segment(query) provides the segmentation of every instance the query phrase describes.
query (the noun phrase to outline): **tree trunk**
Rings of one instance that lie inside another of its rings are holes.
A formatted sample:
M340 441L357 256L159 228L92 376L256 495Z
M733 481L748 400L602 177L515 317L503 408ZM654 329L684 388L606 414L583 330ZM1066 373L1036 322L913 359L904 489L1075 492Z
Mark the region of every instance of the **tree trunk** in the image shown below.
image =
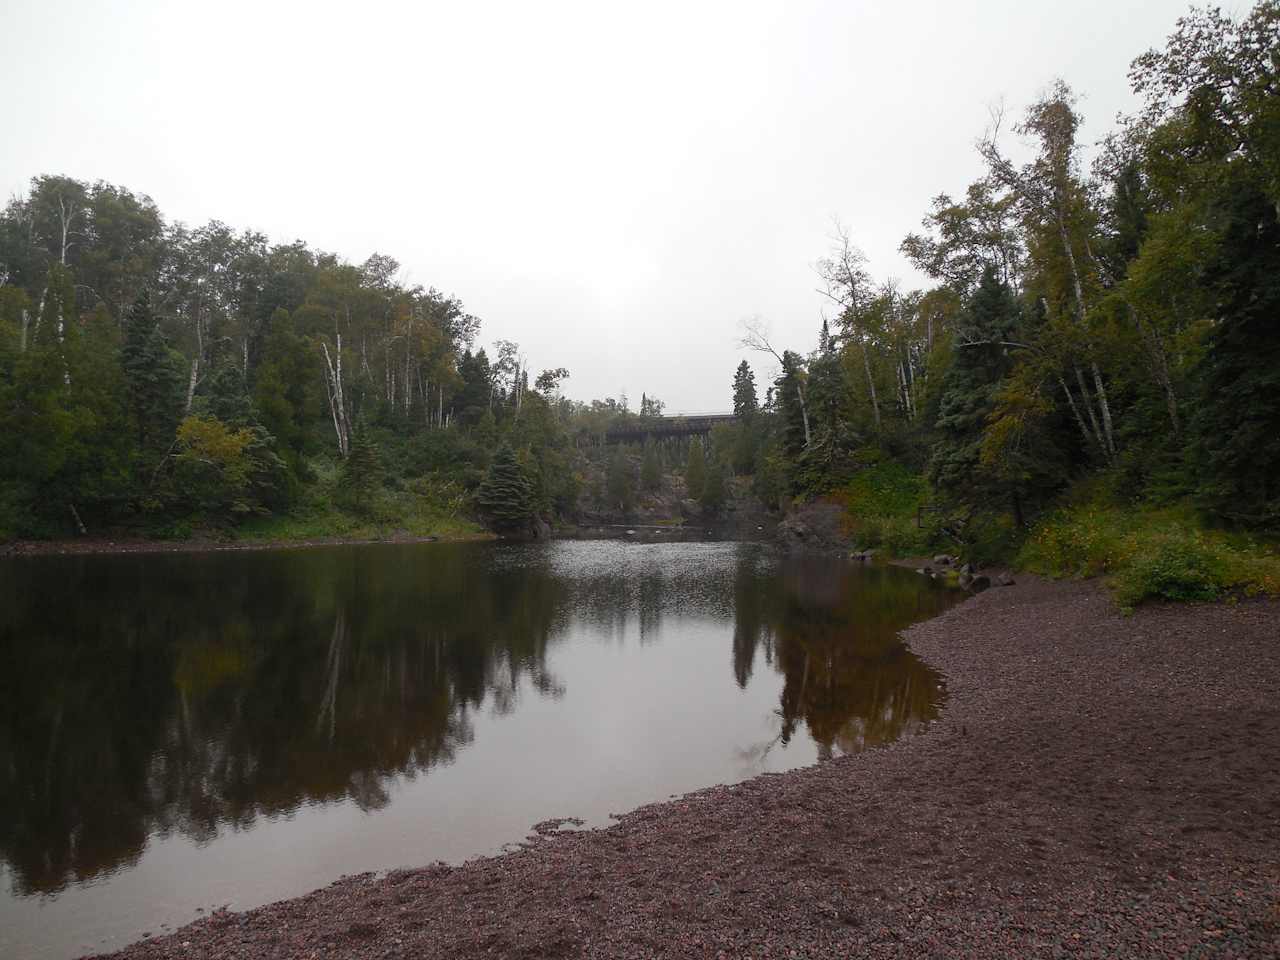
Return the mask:
M881 428L881 421L880 410L874 381L869 363L869 354L865 341L862 345L862 352L864 363L864 368L868 383L870 398L872 403L875 423L878 432Z
M195 328L197 343L193 357L188 387L185 402L184 413L189 414L193 404L194 392L198 383L199 370L203 353L203 331L202 314L202 299L198 305Z
M331 357L326 343L321 340L326 366L326 382L327 394L336 435L340 456L345 458L349 451L349 419L347 415L343 393L342 372L342 350L341 333L336 333L336 361Z
M811 437L809 417L807 409L807 402L803 385L797 374L797 393L801 408L802 418L806 448L810 446Z
M1116 451L1111 414L1104 384L1096 361L1090 363L1104 428L1109 457L1114 458Z
M1060 375L1058 380L1067 398L1069 406L1077 423L1087 447L1097 441L1097 437L1091 434L1083 418L1067 383Z
M69 503L68 505L76 526L77 533L81 536L87 535L87 530L74 503Z
M192 359L188 385L184 408L184 413L190 414L193 403L194 393L197 384L200 364L200 352L198 349Z

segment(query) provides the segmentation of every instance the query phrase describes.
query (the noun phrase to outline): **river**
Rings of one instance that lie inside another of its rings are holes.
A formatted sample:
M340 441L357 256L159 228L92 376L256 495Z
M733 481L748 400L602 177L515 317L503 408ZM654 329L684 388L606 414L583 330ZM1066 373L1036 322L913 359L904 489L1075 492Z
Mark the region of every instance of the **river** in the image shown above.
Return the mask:
M348 874L497 854L549 818L578 817L586 827L608 825L612 814L698 788L806 765L917 733L936 716L944 694L942 679L899 642L898 630L947 608L956 595L909 571L822 558L789 559L760 544L580 541L514 545L492 543L371 545L255 552L12 558L0 565L0 957L69 958L172 929L218 907L245 908L305 892Z

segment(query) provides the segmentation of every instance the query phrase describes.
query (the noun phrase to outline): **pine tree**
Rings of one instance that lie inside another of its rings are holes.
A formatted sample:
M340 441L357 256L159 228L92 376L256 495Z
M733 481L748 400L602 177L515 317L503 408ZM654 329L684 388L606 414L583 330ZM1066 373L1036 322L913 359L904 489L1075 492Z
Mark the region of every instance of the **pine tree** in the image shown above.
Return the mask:
M476 499L478 507L492 529L504 536L527 531L536 518L534 507L532 486L509 444L503 444L498 450L484 480L479 487Z
M691 440L685 474L686 487L690 498L699 498L706 481L706 467L702 441L696 437Z
M735 373L733 381L733 412L738 418L747 421L753 418L758 409L758 398L754 374L747 361L743 360L739 365Z

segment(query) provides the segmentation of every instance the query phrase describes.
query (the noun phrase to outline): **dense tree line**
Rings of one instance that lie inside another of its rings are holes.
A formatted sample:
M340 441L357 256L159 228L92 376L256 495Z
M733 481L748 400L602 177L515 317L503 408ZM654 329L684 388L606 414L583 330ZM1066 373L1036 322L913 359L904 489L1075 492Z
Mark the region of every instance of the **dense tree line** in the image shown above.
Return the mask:
M801 497L837 488L869 463L886 455L929 478L935 502L956 527L999 512L1023 526L1080 476L1097 474L1124 497L1191 502L1218 523L1260 530L1280 529L1280 90L1280 4L1265 0L1239 21L1214 10L1191 10L1164 47L1136 58L1128 79L1142 106L1107 137L1086 169L1076 94L1058 81L1012 125L1012 132L1035 151L1025 164L1009 158L1003 119L997 115L979 143L986 173L957 197L941 193L901 250L936 286L914 292L876 281L846 230L818 268L831 309L812 354L776 350L760 322L746 324L745 346L772 354L781 371L770 392L769 427L760 438L781 462L784 492Z
M217 221L195 229L165 220L150 198L113 185L43 175L0 213L0 535L50 535L128 527L155 532L169 525L220 524L284 511L316 497L365 517L393 511L383 494L407 488L428 501L478 485L502 436L518 452L531 488L530 510L552 513L575 496L568 461L571 407L558 393L568 371L554 368L532 378L517 344L499 340L492 356L475 346L479 323L454 296L400 281L397 261L376 253L359 266L298 243L271 245L261 233L235 230Z
M1097 474L1126 496L1193 503L1216 522L1257 530L1280 530L1280 133L1280 3L1264 0L1242 19L1193 9L1166 44L1135 59L1129 79L1142 108L1121 122L1085 167L1076 94L1058 81L1011 126L1033 152L1027 163L1011 160L1003 116L979 140L985 173L959 196L940 194L901 250L935 285L922 291L876 281L847 229L817 266L830 309L807 356L773 344L763 323L748 322L742 344L771 356L780 373L761 395L745 361L732 380L736 426L721 428L703 444L609 452L604 442L610 428L663 415L663 402L645 393L635 411L625 396L582 404L562 397L563 367L532 374L517 343L477 348L479 321L453 296L401 282L397 261L376 253L361 264L215 222L196 228L165 221L150 199L116 186L43 175L0 213L0 537L132 528L154 532L328 508L382 524L476 508L493 527L514 532L574 512L594 459L593 499L625 514L669 472L685 473L687 493L715 513L736 474L771 505L840 488L869 464L890 460L929 480L935 507L957 533L990 513L1006 516L1021 530L1082 475Z

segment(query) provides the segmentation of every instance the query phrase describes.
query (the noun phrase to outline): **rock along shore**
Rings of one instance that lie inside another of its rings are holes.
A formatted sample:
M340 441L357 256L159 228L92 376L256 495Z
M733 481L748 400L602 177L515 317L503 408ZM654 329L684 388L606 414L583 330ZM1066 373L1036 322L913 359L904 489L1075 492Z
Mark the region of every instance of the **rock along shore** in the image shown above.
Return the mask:
M1097 583L1051 583L1022 576L1016 586L986 592L907 632L912 648L947 674L950 701L930 732L879 750L793 772L709 789L631 812L609 829L553 835L505 856L343 880L312 894L242 913L218 912L163 938L139 942L115 958L504 957L1280 957L1280 601L1210 606L1152 606L1122 618Z

